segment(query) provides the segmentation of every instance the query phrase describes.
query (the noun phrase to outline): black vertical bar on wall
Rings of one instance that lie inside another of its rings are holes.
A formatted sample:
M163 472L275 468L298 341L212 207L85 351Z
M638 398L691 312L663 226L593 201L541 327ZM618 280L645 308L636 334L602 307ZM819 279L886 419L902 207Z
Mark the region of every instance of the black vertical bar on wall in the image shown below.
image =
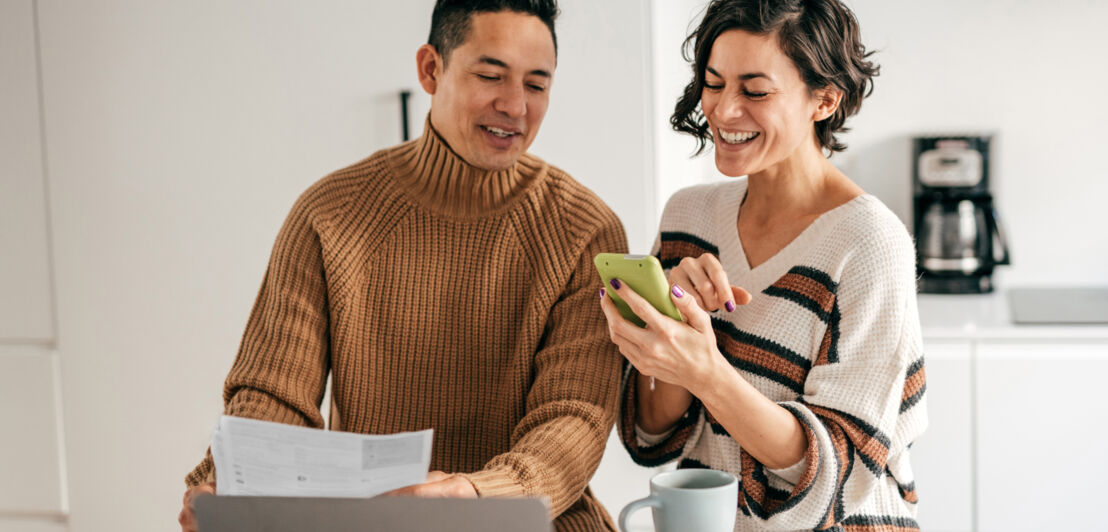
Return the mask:
M401 106L401 119L402 141L408 141L410 138L408 112L408 103L411 93L409 90L403 90L400 92Z

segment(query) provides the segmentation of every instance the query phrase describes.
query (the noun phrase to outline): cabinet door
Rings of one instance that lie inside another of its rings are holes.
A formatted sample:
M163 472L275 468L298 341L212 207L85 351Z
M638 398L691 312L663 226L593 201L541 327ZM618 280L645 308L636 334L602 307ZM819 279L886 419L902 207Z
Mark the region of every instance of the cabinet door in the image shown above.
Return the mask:
M1108 435L1108 402L1104 401L1104 379L1108 372L1108 344L1046 343L983 343L978 346L979 363L977 375L978 407L978 478L979 524L982 531L1101 530L1106 528L1104 479L1108 477L1108 456L1105 452Z
M972 504L972 468L971 347L970 342L950 343L925 342L926 397L929 423L927 429L911 447L911 460L916 479L916 488L920 499L917 518L922 530L947 531L970 531L973 527Z

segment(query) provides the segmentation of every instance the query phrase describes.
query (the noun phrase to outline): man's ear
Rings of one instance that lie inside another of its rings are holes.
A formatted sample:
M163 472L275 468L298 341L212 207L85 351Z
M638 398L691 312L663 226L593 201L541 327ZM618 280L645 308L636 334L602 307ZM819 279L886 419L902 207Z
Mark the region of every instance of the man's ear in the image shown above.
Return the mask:
M815 90L813 94L817 100L818 104L813 113L813 121L818 122L825 120L833 115L837 110L841 103L843 95L842 91L832 86L829 86L824 88Z
M416 57L417 63L417 73L419 82L423 89L430 95L434 95L437 89L437 84L443 70L442 65L443 63L442 58L434 47L429 44L423 44L417 51Z

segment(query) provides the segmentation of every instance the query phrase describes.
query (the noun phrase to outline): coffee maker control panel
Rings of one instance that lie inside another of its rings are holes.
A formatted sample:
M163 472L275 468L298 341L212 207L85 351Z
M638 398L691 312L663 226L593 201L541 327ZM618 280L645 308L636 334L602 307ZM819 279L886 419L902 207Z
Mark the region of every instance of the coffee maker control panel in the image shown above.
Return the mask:
M973 187L981 183L984 173L984 161L981 152L970 146L968 142L954 139L936 142L936 146L919 154L918 163L918 174L920 183L930 187Z

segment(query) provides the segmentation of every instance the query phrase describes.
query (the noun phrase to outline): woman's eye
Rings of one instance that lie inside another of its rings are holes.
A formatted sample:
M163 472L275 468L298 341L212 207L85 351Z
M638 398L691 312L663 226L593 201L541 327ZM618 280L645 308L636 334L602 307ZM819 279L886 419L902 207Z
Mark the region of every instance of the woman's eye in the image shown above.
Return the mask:
M723 87L723 85L713 85L705 83L704 88L708 90L715 91L721 90Z
M760 99L765 97L769 94L766 92L760 92L744 91L744 95L752 99Z

